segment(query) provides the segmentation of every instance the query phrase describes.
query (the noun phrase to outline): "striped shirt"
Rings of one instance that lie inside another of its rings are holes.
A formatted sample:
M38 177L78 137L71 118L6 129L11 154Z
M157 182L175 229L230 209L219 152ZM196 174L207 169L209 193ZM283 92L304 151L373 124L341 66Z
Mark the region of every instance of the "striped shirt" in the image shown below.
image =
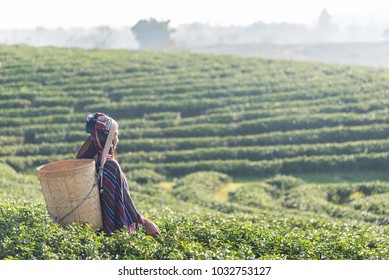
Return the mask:
M130 233L137 229L138 225L142 223L141 217L132 201L129 191L127 181L124 175L121 171L119 164L114 160L108 159L104 166L104 174L100 194L101 206L104 230L108 235L112 235L115 230L119 230L126 226L129 233Z

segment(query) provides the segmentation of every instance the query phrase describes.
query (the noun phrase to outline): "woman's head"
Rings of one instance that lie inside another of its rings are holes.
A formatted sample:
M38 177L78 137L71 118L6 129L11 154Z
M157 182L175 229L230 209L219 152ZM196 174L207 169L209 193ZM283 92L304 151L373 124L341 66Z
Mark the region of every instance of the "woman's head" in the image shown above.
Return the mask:
M99 150L103 150L109 133L112 126L113 122L115 122L112 118L102 113L94 113L96 114L91 114L87 116L86 125L86 132L90 133L92 141L93 141L95 147ZM112 144L111 142L110 145Z
M110 147L108 153L114 155L118 141L118 126L115 120L107 115L98 112L98 113L88 115L86 121L86 132L91 134L78 153L77 158L82 158L86 157L90 158L94 156L97 152L102 153L109 137L110 144L108 144ZM114 131L110 131L114 129Z

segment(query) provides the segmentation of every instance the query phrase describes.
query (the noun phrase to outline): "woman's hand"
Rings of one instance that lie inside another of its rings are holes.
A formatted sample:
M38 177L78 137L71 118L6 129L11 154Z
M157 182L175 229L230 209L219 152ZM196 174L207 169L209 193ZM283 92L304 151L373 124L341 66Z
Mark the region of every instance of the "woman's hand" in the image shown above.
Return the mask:
M147 219L143 217L143 224L145 228L146 232L146 234L150 235L155 238L156 237L159 235L160 235L161 232L157 225L154 224L154 223Z

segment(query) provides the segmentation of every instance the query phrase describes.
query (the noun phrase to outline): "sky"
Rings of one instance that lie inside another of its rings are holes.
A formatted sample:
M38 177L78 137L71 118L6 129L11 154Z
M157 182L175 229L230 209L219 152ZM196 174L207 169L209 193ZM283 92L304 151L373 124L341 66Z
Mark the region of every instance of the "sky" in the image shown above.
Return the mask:
M197 22L206 23L216 26L247 25L261 21L268 23L281 22L305 24L314 24L324 7L334 18L343 19L352 23L362 24L371 21L389 18L389 1L377 0L255 0L137 0L7 0L0 0L0 30L17 28L24 29L32 29L39 26L49 28L91 27L105 25L113 27L125 27L132 26L142 19L154 18L158 20L171 20L170 26L176 27L181 24Z

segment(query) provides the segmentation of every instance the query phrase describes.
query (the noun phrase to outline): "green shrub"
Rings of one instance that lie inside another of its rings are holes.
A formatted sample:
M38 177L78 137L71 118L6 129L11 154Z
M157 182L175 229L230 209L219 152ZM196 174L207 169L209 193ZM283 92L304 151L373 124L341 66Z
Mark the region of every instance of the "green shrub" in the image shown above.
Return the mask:
M228 198L230 202L236 203L259 209L271 209L273 210L279 208L280 206L273 198L272 191L273 193L273 188L269 184L263 183L251 183L242 187L235 191L229 193Z
M173 188L172 194L176 197L185 201L189 200L193 201L214 200L213 196L220 186L227 183L231 182L231 178L227 175L222 173L216 172L196 172L188 175L178 180Z
M274 189L279 190L283 190L285 191L297 186L299 186L305 183L303 180L296 178L292 176L284 175L278 175L274 177L267 180L266 181L267 184L271 185Z
M162 175L157 173L153 170L147 169L136 169L127 173L128 179L136 182L140 184L154 184L159 183L165 180L165 176Z
M188 211L185 215L172 214L163 210L159 210L156 218L163 234L156 239L146 236L143 228L130 235L123 230L116 232L111 238L87 225L73 224L64 228L52 222L42 205L7 203L0 203L0 259L16 259L25 260L42 259L83 260L113 259L178 260L223 260L278 259L317 259L340 260L375 259L389 259L388 237L383 230L377 227L369 227L356 223L349 224L329 222L319 219L287 218L278 218L271 216L226 215Z

